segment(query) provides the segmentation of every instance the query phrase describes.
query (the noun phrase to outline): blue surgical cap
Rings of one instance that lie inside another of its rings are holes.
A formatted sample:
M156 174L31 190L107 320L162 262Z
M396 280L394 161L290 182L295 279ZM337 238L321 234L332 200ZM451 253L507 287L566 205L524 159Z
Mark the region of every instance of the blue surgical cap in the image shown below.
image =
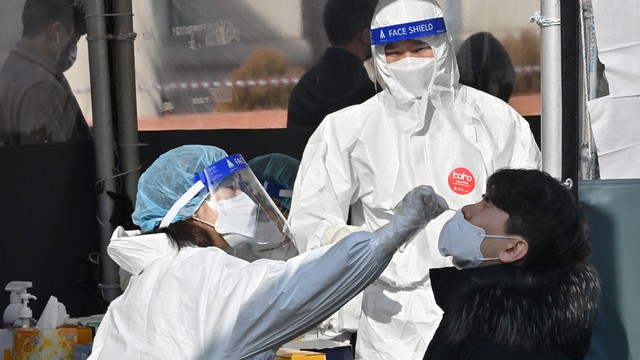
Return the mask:
M169 151L160 156L139 178L135 209L132 215L133 222L141 228L142 232L149 232L154 230L177 200L193 185L193 179L196 174L213 163L227 156L225 151L214 146L196 145L185 145ZM207 192L200 192L183 207L179 211L171 223L189 218L200 206L206 197Z
M276 184L279 189L288 190L292 190L293 188L300 163L300 161L284 154L277 153L273 153L254 158L248 161L249 166L263 186L267 183L266 192L271 194L268 184ZM289 210L291 203L291 198L272 195L279 202Z

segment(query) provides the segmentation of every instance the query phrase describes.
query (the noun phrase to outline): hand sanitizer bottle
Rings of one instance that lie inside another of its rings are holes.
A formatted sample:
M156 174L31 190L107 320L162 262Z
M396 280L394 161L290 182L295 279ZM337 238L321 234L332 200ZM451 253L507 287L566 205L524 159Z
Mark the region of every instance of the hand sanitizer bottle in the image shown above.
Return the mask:
M14 322L13 327L16 328L31 328L35 327L37 323L35 319L32 318L33 314L31 308L29 308L28 303L30 299L37 299L36 297L28 293L23 293L19 295L22 302L22 306L19 312L19 319Z
M27 293L27 289L32 287L32 282L24 281L13 281L6 284L5 290L10 291L10 303L5 309L3 315L3 328L12 328L15 321L19 319L19 313L22 306L20 295L21 294Z

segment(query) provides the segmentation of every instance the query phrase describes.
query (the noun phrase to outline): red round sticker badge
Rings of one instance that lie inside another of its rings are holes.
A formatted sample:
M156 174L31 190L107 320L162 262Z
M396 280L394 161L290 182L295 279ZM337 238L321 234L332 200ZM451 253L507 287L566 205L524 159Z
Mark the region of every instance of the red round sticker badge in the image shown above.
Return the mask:
M475 179L472 173L468 169L461 167L455 169L449 174L448 179L448 183L451 190L458 194L463 195L467 194L473 191L475 187Z

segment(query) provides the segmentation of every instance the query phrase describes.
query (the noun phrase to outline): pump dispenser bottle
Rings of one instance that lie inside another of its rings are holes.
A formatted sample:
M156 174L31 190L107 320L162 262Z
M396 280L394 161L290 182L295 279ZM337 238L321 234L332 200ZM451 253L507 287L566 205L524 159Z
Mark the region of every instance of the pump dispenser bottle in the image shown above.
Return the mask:
M13 328L31 328L35 327L37 323L35 319L32 318L33 314L31 308L29 308L28 303L30 299L36 300L36 297L28 293L23 293L19 295L22 302L22 306L19 312L19 319L14 322Z
M4 311L3 316L3 328L12 328L15 321L20 319L20 311L23 306L20 298L20 294L27 294L27 289L32 287L32 282L26 281L13 281L6 284L5 290L10 291L10 303Z

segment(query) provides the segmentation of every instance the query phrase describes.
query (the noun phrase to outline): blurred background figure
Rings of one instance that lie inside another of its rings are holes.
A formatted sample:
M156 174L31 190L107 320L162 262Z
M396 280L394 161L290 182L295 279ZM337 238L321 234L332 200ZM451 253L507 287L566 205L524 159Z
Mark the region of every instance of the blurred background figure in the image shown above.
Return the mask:
M460 74L460 83L488 93L503 100L503 101L508 102L512 93L514 83L515 73L509 54L499 41L490 32L479 32L472 35L463 42L456 55Z
M300 163L300 161L290 156L279 153L272 153L256 157L248 161L249 166L281 212L287 219L291 203L291 198L294 184Z
M0 145L12 145L90 139L91 133L74 95L63 73L74 64L77 54L77 43L80 37L86 33L83 2L76 0L26 0L22 15L23 30L22 37L11 51L0 71Z
M287 127L306 126L317 127L327 114L351 105L361 103L376 94L376 86L369 76L363 62L371 58L370 35L369 30L371 20L378 0L329 0L326 5L323 20L326 33L332 46L327 49L317 64L304 74L292 91L288 106Z

